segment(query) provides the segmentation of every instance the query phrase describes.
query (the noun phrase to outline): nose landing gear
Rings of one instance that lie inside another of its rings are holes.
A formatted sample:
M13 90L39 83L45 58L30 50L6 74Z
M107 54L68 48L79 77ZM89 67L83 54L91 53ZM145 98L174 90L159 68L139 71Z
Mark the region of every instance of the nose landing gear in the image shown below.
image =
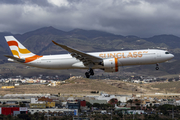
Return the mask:
M86 78L89 78L91 74L92 77L94 74L94 72L92 68L90 68L88 72L85 73Z
M159 66L157 62L156 67L156 68L154 69L159 70Z

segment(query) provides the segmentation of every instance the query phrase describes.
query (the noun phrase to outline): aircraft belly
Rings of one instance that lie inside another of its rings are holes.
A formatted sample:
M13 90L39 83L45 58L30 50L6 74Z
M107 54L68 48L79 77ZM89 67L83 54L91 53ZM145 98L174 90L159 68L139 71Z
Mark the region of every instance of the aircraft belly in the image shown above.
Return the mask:
M139 64L141 62L137 59L130 58L126 58L124 59L120 59L120 61L123 66L130 65Z
M40 61L35 61L31 63L29 63L30 66L34 66L47 69L70 69L71 68L72 70L72 63L73 65L76 61L77 60L69 59L60 59L58 60L49 60L45 61L44 59L44 61L40 60L42 61L38 60Z
M167 61L167 58L162 56L163 57L156 58L156 63L161 63Z

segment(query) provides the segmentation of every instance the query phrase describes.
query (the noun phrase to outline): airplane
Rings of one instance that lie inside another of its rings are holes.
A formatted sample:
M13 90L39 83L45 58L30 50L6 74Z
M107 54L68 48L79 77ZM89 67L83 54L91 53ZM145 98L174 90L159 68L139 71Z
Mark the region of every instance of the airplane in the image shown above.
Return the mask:
M16 62L30 66L41 68L50 69L87 69L87 72L85 72L85 76L88 78L94 75L94 69L100 69L105 71L103 72L118 72L119 68L119 66L142 65L152 64L156 64L155 70L159 70L159 68L158 64L172 59L175 56L167 51L155 49L132 50L120 51L98 52L86 53L81 51L62 44L60 44L54 41L52 41L55 45L59 46L69 52L71 54L50 55L37 55L31 52L27 49L13 36L5 36L5 38L8 44L13 55L14 56L6 55L5 56L10 59L7 60L11 61Z

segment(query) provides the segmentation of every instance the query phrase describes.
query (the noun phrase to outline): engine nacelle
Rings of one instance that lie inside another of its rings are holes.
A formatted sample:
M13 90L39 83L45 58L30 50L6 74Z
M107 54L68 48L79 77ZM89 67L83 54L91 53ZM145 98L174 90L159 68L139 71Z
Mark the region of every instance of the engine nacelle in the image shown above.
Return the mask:
M106 72L118 72L118 59L116 58L108 58L110 59L105 59L103 60L104 70Z

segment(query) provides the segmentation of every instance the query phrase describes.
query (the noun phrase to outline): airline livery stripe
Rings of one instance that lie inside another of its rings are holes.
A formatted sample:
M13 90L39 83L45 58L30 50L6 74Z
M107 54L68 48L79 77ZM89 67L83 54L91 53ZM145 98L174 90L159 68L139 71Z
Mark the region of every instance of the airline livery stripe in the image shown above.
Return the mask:
M26 54L31 53L29 50L25 49L18 48L20 53L22 54Z
M18 56L20 59L19 53L15 50L11 50L12 54Z
M15 41L9 41L7 42L9 46L15 46L19 47L17 42Z
M34 56L26 58L25 59L25 63L27 63L35 60L41 57L42 57L44 56L35 55Z
M118 58L115 58L115 71L118 72Z
M30 50L24 49L19 48L18 43L15 41L9 41L7 42L9 46L17 46L20 53L23 54L27 54L32 52L28 51ZM14 54L13 53L13 55L14 55Z

